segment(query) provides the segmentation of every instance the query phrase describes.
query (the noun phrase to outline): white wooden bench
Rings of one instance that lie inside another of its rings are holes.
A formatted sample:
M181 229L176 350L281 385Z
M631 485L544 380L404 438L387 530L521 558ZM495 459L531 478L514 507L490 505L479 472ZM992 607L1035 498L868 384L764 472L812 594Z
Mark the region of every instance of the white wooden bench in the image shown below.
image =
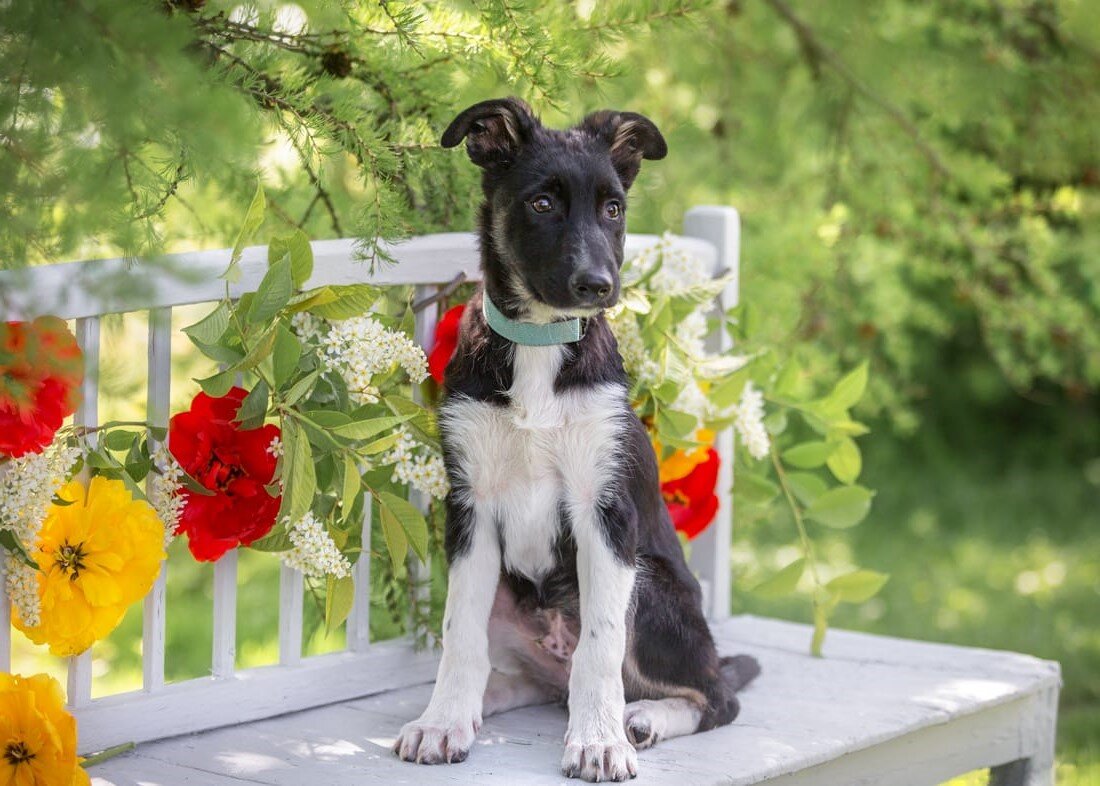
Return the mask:
M415 650L409 641L369 642L369 560L360 560L345 652L302 658L302 575L283 566L280 577L279 664L240 671L235 665L237 556L232 551L214 566L213 648L210 677L173 684L165 683L165 571L144 603L142 690L92 700L90 654L69 662L68 701L80 724L80 749L87 753L134 740L137 750L91 769L96 786L152 785L434 783L563 784L558 768L566 714L555 705L522 709L488 719L470 759L462 765L421 767L399 762L388 752L395 734L427 704L438 653ZM992 784L1053 784L1054 737L1060 676L1058 665L1022 655L831 631L822 660L808 656L809 631L805 626L750 617L729 618L732 434L719 436L718 448L724 457L718 520L694 543L692 562L703 584L707 611L722 653L748 652L760 658L764 674L744 693L742 714L732 726L664 743L641 753L639 783L714 784L935 784L977 768L991 767ZM164 264L131 265L122 260L62 264L0 274L0 319L51 313L74 320L90 368L77 423L96 426L99 318L110 313L148 311L148 419L165 425L168 415L172 307L220 299L228 251L176 255ZM368 276L350 240L316 241L313 286L369 280L386 285L414 285L424 299L463 271L470 280L478 278L476 240L468 234L441 234L417 238L390 248L397 263ZM732 208L699 207L687 212L681 244L719 269L738 270L739 218ZM236 293L255 288L267 263L264 248L246 249ZM9 669L10 637L6 599L0 593L0 671ZM416 338L430 346L438 311L432 305L417 314ZM655 242L657 238L631 235L627 255ZM719 307L736 301L736 281L719 297Z

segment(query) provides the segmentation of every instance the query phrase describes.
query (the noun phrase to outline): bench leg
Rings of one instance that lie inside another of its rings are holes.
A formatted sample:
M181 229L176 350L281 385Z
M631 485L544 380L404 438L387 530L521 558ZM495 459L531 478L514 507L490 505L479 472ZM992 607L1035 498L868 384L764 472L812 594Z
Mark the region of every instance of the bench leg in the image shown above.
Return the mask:
M1050 689L1040 696L1038 711L1028 717L1024 727L1021 731L1025 738L1030 737L1032 741L1031 749L1035 751L1031 757L1010 762L990 769L989 786L1054 786L1055 780L1054 768L1058 689Z

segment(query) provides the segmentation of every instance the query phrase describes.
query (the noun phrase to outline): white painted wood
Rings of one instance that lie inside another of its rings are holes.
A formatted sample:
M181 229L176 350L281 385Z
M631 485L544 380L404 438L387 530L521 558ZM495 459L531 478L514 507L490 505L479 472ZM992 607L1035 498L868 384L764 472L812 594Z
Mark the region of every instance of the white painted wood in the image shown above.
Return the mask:
M786 786L930 786L962 772L1040 755L1046 738L1035 727L1049 728L1059 684L1058 665L1026 656L832 631L829 640L837 655L821 659L808 656L809 627L742 616L714 625L722 653L750 652L761 660L764 670L758 681L742 694L742 714L732 726L665 742L639 754L639 784L744 786L761 782ZM423 709L431 685L420 684L330 706L191 737L143 745L125 762L131 777L156 776L161 766L197 767L214 774L262 784L456 784L561 784L559 765L566 714L556 704L522 709L487 719L469 760L461 765L421 767L397 761L388 748L403 723ZM113 784L111 762L91 771Z
M732 577L730 552L734 511L732 490L733 479L734 434L731 427L717 434L715 447L720 457L720 462L716 491L719 503L714 522L692 541L689 561L704 590L704 609L711 620L723 620L730 615ZM737 211L730 207L702 206L688 210L684 220L684 234L706 241L716 249L716 273L730 271L735 276L717 300L715 311L719 317L738 302L740 231L740 220ZM707 338L707 348L714 353L732 349L732 342L723 319L719 320L718 328Z
M276 665L238 671L223 679L208 678L170 684L157 693L132 692L105 697L75 711L80 731L80 751L88 753L130 741L143 742L222 726L243 723L364 695L432 681L438 664L435 652L416 652L406 639L377 643L364 653L341 652L311 657L294 667Z
M225 679L233 676L235 669L236 643L236 611L238 551L233 549L224 554L214 565L213 640L211 674L216 679Z
M81 387L81 402L74 416L74 425L89 427L98 426L98 381L100 370L100 321L98 317L81 318L76 321L75 337L84 357L85 372ZM68 659L67 686L67 700L69 707L76 708L86 705L91 701L92 675L92 654L91 649ZM94 433L87 436L89 446L95 447L97 437Z
M146 419L151 426L166 428L168 424L170 404L171 360L171 308L150 309L148 322L147 397ZM167 578L167 562L165 561L153 586L143 602L142 656L144 690L151 692L161 689L165 682L166 598ZM150 434L148 440L151 454L155 452L160 443Z
M279 618L279 664L286 666L298 665L302 659L304 578L302 572L281 563L280 569Z
M410 609L412 616L412 631L415 638L430 637L430 631L416 627L417 620L426 616L430 600L431 562L422 562L410 547L406 559L412 591ZM438 303L433 302L420 310L415 316L414 331L414 341L428 354L434 343L436 325L440 316ZM429 513L432 498L414 489L409 492L409 499L426 517ZM415 287L413 302L416 303L436 295L440 289L436 286L422 285ZM413 400L424 405L424 392L422 386L413 386Z
M370 548L372 525L371 504L365 504L363 530L363 552L352 570L354 589L353 605L346 624L346 646L349 651L357 653L365 652L370 646L370 605L371 595Z
M6 295L0 306L0 319L21 319L40 314L53 314L67 319L218 300L225 295L225 282L217 278L228 265L230 250L225 249L177 254L139 263L124 259L98 260L57 264L0 272L0 288ZM465 272L469 280L480 280L477 240L473 233L444 233L420 236L388 247L397 264L380 263L372 275L368 263L357 260L356 239L313 241L315 268L307 287L368 282L380 285L439 284L451 281L459 272ZM241 262L242 281L230 286L230 294L234 297L257 287L267 266L266 246L245 248ZM674 242L711 263L716 256L712 244L689 238L679 238ZM628 235L626 245L628 257L660 240L654 235Z

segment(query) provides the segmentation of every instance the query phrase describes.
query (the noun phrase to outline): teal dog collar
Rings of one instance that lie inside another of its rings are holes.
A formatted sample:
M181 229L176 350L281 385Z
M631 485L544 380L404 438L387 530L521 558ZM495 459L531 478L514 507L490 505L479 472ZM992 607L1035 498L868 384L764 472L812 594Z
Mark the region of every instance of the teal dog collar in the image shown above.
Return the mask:
M505 316L492 302L486 294L483 298L483 312L488 323L492 330L504 338L517 344L529 346L549 346L577 342L584 336L580 318L573 318L563 321L541 324L513 320Z

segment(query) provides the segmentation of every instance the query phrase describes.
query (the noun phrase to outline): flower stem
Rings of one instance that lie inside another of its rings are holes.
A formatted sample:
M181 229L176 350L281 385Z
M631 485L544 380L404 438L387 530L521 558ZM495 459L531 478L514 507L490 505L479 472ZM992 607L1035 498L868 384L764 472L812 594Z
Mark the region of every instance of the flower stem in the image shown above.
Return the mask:
M127 742L107 749L88 757L84 758L81 762L82 767L87 768L128 752L134 750L136 746L134 742Z

